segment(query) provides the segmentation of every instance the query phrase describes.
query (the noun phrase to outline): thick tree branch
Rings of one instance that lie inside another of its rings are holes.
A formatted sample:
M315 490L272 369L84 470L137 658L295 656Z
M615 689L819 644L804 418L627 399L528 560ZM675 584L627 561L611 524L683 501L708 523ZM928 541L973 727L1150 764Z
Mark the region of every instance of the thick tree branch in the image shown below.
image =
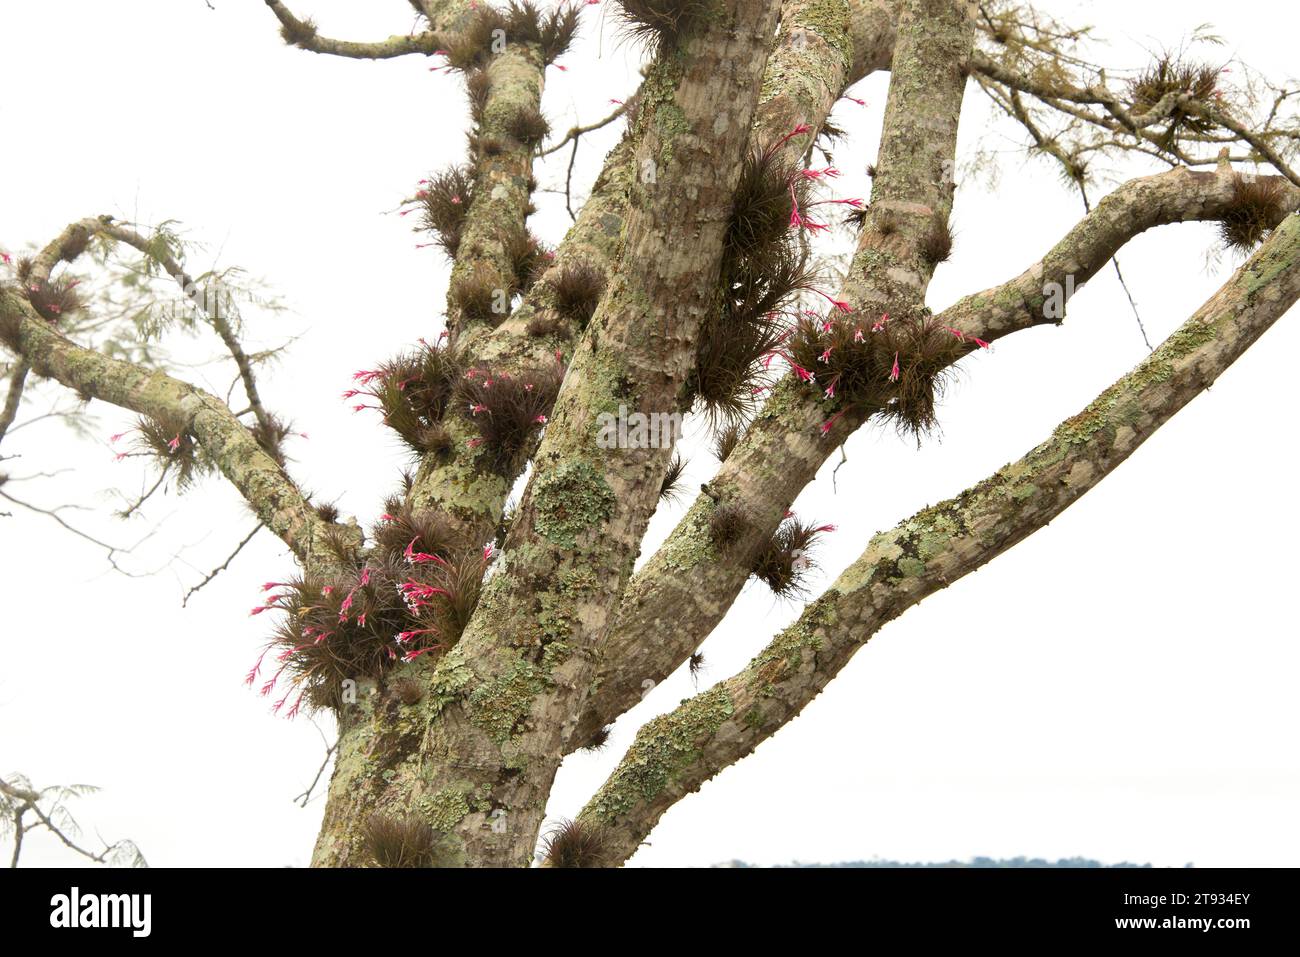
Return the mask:
M1148 229L1181 221L1218 221L1233 208L1239 175L1224 166L1215 172L1199 172L1182 168L1129 181L1105 197L1040 260L1014 279L960 300L940 313L940 320L974 337L990 341L1031 326L1060 322L1064 317L1065 291L1082 287L1130 240ZM1276 182L1280 201L1276 214L1277 220L1300 207L1300 191L1279 177L1258 177L1260 185Z
M287 43L310 52L360 59L387 59L412 54L432 55L438 49L439 39L433 32L424 32L413 35L394 35L385 40L372 42L357 42L333 39L320 36L313 21L299 19L279 0L264 0L281 24L281 34Z
M753 556L769 541L795 498L844 439L865 421L865 414L848 408L828 436L822 431L829 409L790 375L782 380L706 489L666 541L630 583L603 648L599 686L568 747L581 748L598 729L641 699L644 680L660 681L685 661L721 620L751 574ZM937 217L946 222L951 206L958 119L965 83L957 67L973 42L974 28L960 3L931 0L903 4L878 170L872 194L872 209L896 225L892 231L864 227L843 295L868 327L883 313L920 309L934 266L923 253L924 237ZM725 549L714 546L710 531L711 516L724 506L746 515L746 526Z
M652 66L638 113L637 169L654 169L654 176L637 178L623 238L624 256L570 366L496 574L487 580L476 610L460 640L433 667L430 701L439 727L420 750L416 780L399 773L387 787L405 805L459 793L462 806L441 821L473 861L513 865L528 861L568 727L563 716L577 707L591 669L591 651L624 584L670 457L665 449L601 449L595 442L596 414L621 402L653 412L674 409L693 355L695 333L715 291L725 229L780 4L772 0L730 0L684 35L681 46ZM349 837L332 833L328 813L315 862L345 864L357 850ZM351 775L337 771L331 786L331 805L356 800ZM510 811L504 835L484 826L491 803ZM514 689L507 719L498 694L504 684ZM341 742L340 768L348 764Z
M1042 527L1109 474L1166 421L1207 387L1300 298L1300 216L1293 215L1206 304L1136 369L1107 390L1084 411L1063 423L1048 441L963 495L925 510L873 539L862 556L741 672L644 726L617 768L580 817L605 827L611 864L628 859L667 809L722 769L738 761L797 715L883 625L931 594L975 570Z
M33 373L56 380L84 397L95 398L148 416L183 419L210 458L245 498L259 518L305 562L328 559L326 540L332 526L322 520L292 481L218 398L185 382L76 345L46 323L11 285L0 286L0 341L30 364Z

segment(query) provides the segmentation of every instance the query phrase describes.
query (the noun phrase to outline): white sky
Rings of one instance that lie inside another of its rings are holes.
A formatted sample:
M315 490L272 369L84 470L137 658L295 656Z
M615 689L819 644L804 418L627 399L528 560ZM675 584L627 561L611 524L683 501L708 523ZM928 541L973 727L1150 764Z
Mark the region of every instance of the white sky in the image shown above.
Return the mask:
M1289 383L1300 336L1292 314L1102 485L1041 533L886 627L799 719L667 814L634 865L703 865L736 858L762 862L1074 855L1172 865L1299 865L1295 586L1295 443ZM46 242L71 220L103 212L146 223L175 218L220 261L265 277L293 309L285 316L246 311L258 346L301 333L287 360L262 379L266 401L312 436L292 446L295 476L369 525L405 458L385 430L338 399L353 372L438 329L449 268L392 210L420 178L463 158L465 117L459 82L416 58L371 64L285 49L262 2L143 0L131 4L49 0L0 8L0 249ZM8 487L38 503L86 502L99 512L70 516L100 536L128 542L167 519L133 567L170 568L140 580L106 573L102 553L33 514L0 521L0 772L24 771L40 785L86 780L105 789L75 809L107 838L133 837L154 865L306 865L324 804L293 805L324 753L310 721L277 719L240 681L265 640L266 621L247 617L261 583L292 571L285 549L265 533L182 612L180 598L253 524L232 490L213 479L184 498L162 497L130 528L108 518L114 489L133 494L146 475L134 462L115 464L105 440L131 419L97 403L96 442L76 442L58 425L20 430L5 442L9 471L72 468L58 479ZM858 554L870 535L1018 458L1145 354L1122 290L1107 271L1075 297L1066 326L1021 333L970 359L942 411L943 435L921 448L879 429L854 436L833 492L828 468L795 508L840 527L823 550L822 586ZM961 132L964 157L981 141L1004 151L998 185L969 176L957 195L955 258L938 271L929 300L935 308L1020 273L1080 216L1079 203L1044 165L1025 165L973 92ZM1110 62L1137 67L1145 49L1172 46L1206 20L1230 41L1226 50L1279 80L1287 76L1300 16L1281 3L1045 2L1044 8L1090 21L1115 42ZM1168 334L1226 278L1230 263L1207 269L1213 227L1182 224L1139 237L1121 258L1152 338ZM589 9L582 39L549 75L544 108L557 128L599 116L634 88L637 52L594 30L605 5ZM732 674L798 611L753 582L705 647L708 683ZM643 721L692 693L691 678L678 673L617 725L608 751L567 760L550 802L552 816L576 814ZM865 195L888 78L877 75L853 91L868 107L841 102L834 117L853 137L836 155L842 196ZM410 28L405 1L295 0L331 36L371 40ZM688 427L689 482L703 482L715 466L699 430ZM533 227L554 242L568 223L561 200L546 195ZM577 177L586 188L615 134L609 129L581 149ZM76 863L47 838L31 838L26 864ZM655 517L646 554L674 525L683 505ZM567 153L542 168L543 186L562 184ZM228 374L184 370L225 392Z

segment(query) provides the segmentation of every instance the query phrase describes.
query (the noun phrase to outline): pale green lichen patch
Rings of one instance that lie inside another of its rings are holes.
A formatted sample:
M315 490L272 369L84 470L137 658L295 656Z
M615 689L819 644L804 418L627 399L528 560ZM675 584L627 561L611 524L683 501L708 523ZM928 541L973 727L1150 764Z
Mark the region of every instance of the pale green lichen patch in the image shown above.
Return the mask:
M675 712L658 717L644 726L618 768L588 805L588 812L607 822L612 822L637 804L653 800L683 771L694 765L704 744L734 712L733 703L725 685L719 685L683 703Z
M536 513L535 526L539 534L555 544L565 548L574 548L581 534L609 520L613 512L615 496L601 473L588 462L577 460L563 463L539 480L537 489L533 497Z
M526 661L518 661L500 676L475 688L466 699L466 710L471 722L483 730L499 743L503 743L510 738L529 711L534 700L546 687L545 677L539 668Z

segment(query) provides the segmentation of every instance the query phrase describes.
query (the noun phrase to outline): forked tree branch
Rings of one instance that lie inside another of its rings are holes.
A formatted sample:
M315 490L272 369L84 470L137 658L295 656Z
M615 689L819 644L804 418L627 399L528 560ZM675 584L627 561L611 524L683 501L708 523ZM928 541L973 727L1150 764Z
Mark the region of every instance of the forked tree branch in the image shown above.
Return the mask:
M1300 216L1291 215L1225 285L1147 359L1025 457L952 500L930 507L872 540L863 554L813 603L740 672L645 725L614 772L579 817L603 827L608 864L629 858L669 807L723 769L747 755L799 713L881 627L923 599L983 565L1045 525L1122 463L1141 443L1207 387L1300 298Z

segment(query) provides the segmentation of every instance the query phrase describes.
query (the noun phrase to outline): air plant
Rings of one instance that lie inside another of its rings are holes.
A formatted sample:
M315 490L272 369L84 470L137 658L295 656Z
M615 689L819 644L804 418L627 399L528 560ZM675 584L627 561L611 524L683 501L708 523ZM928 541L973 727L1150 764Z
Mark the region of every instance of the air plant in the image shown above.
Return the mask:
M730 504L716 506L711 516L709 523L710 537L716 545L724 548L731 545L740 539L749 526L748 520L743 510L738 506Z
M1263 177L1236 173L1233 178L1231 202L1220 219L1219 228L1220 239L1226 248L1244 254L1251 252L1287 214L1287 187L1280 177Z
M135 431L137 438L135 446L139 453L152 456L161 463L164 471L171 470L175 477L177 491L185 491L199 477L212 471L216 468L190 432L191 420L183 415L168 412L156 415L142 416L137 420Z
M449 304L459 310L467 320L498 324L508 315L513 283L507 284L486 264L480 263L470 270L453 278L448 293Z
M713 453L720 463L726 461L744 435L744 428L740 423L731 422L718 429L714 438Z
M448 450L450 439L441 421L460 380L462 367L458 358L452 350L440 344L432 345L423 342L414 352L404 353L372 370L365 370L354 375L354 387L342 393L345 399L375 399L377 404L358 401L353 407L356 411L372 408L382 411L384 424L395 431L414 453L421 454Z
M953 233L946 217L936 211L927 224L921 237L920 250L921 256L932 268L949 260L954 243Z
M844 408L850 407L894 421L902 432L920 435L934 427L936 399L943 391L950 366L966 352L963 333L940 324L924 310L913 315L882 315L874 321L857 321L855 317L842 316L827 320L802 319L779 354L787 359L796 376L810 389L818 390L837 412L823 426L824 434ZM970 340L979 346L988 345L980 340Z
M554 252L550 250L535 236L526 230L520 229L510 233L504 241L505 251L510 260L515 279L515 288L520 291L527 292L546 269L554 257Z
M417 196L423 212L422 227L436 234L438 243L449 256L454 258L458 252L461 236L468 209L473 200L474 179L472 170L466 166L457 166L436 175L423 184Z
M564 370L557 361L554 365L523 371L515 375L494 372L486 368L472 368L460 379L458 398L469 422L478 434L473 444L485 453L484 459L490 467L505 472L512 470L519 455L545 424L559 390Z
M589 740L580 750L595 752L600 752L607 746L612 732L612 726L606 725L593 732Z
M1139 116L1148 113L1162 103L1166 97L1185 97L1193 103L1208 104L1217 96L1221 68L1208 64L1193 62L1165 54L1130 81L1128 89L1131 113ZM1167 141L1174 142L1182 129L1194 134L1204 135L1214 131L1215 122L1181 105L1173 105L1164 121Z
M752 569L753 574L768 585L778 597L794 597L803 593L807 572L814 566L809 556L810 549L820 535L835 530L833 525L814 526L801 521L793 516L787 516L778 528L766 547L759 555Z
M550 131L550 124L537 108L529 106L517 111L506 123L506 131L522 145L535 148L541 144Z
M606 280L604 271L585 263L567 262L545 281L552 291L556 311L576 325L579 330L584 329L595 312L605 288Z
M364 824L363 835L364 846L375 866L386 868L423 868L433 866L439 836L429 825L415 817L400 817L377 813L371 815Z
M662 50L667 50L677 46L690 30L713 15L712 5L706 0L619 0L620 14L625 32L635 41Z
M261 693L268 696L284 677L289 690L275 703L277 713L296 689L298 697L288 714L295 715L303 704L313 708L340 708L346 682L368 678L378 680L403 663L444 653L459 639L477 603L483 578L492 559L492 551L465 544L440 516L400 509L386 516L375 529L375 548L365 562L348 571L344 566L263 586L269 597L251 613L281 612L282 616L262 657L245 678L250 686L258 681L266 654L275 650L279 668L261 684Z
M605 854L609 839L601 826L585 820L566 820L559 822L546 831L541 841L542 865L546 867L565 868L585 868L605 866Z
M672 502L678 501L684 491L682 482L687 463L678 452L674 452L664 476L661 486L659 497L659 501Z

